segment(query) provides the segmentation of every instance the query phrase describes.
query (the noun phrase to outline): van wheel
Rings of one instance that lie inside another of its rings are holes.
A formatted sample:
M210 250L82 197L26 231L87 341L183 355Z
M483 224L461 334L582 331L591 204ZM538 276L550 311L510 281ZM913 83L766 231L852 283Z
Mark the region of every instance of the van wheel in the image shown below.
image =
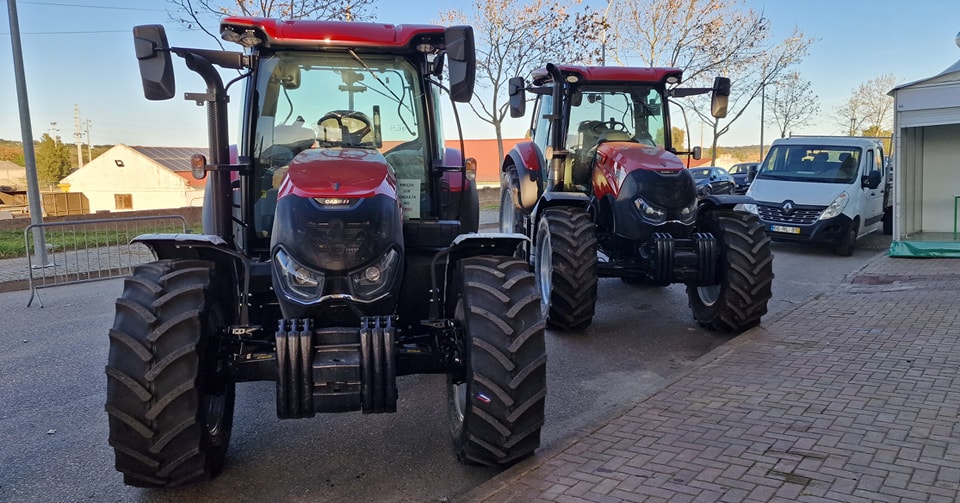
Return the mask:
M853 223L842 240L835 249L836 254L846 257L852 256L856 245L858 231L856 223Z

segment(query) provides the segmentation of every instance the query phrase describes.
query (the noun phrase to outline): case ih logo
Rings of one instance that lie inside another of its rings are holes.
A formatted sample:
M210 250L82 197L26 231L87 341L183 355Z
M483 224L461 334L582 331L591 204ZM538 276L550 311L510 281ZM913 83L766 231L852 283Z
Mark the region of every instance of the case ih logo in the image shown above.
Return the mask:
M782 210L783 214L788 215L792 214L795 208L794 202L788 200L784 202L782 206Z

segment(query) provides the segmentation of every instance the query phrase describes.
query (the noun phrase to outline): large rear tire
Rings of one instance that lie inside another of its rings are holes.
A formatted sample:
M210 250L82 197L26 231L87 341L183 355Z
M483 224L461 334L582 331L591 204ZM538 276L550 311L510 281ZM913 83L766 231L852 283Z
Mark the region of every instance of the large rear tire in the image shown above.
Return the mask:
M539 313L540 301L534 278L524 261L503 257L476 257L460 261L459 272L462 282L462 292L456 315L464 330L464 375L450 377L448 394L454 444L458 459L466 463L499 466L510 465L532 454L539 447L546 392L546 354L544 336L544 323Z
M523 222L523 216L520 209L515 206L513 194L519 190L519 182L517 173L515 168L509 168L504 172L500 195L499 218L500 232L509 233L518 233L525 234Z
M538 225L534 267L539 284L543 304L542 310L549 327L564 330L579 330L589 326L595 313L598 277L597 266L597 243L594 223L589 212L583 208L562 206L546 209L541 217Z
M235 393L234 383L219 356L215 331L223 325L221 312L213 302L212 287L214 266L211 262L188 260L162 260L137 267L125 283L122 295L116 302L115 322L109 333L106 410L109 418L109 443L114 448L116 469L123 473L125 484L142 487L171 487L212 478L222 471L232 428Z
M699 231L712 233L718 241L719 255L718 284L706 286L687 285L688 300L696 320L708 329L732 333L739 333L760 323L761 318L767 311L767 304L772 295L773 267L773 257L770 247L770 239L766 234L763 226L755 215L729 210L711 210L701 215L698 223Z

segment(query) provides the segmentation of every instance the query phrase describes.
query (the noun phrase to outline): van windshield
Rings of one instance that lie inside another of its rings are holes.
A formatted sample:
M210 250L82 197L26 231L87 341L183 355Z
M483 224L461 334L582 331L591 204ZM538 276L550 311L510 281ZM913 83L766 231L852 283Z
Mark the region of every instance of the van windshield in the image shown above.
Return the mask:
M848 184L856 180L859 173L860 159L863 149L856 147L813 145L774 145L761 165L756 179L773 179L793 181Z

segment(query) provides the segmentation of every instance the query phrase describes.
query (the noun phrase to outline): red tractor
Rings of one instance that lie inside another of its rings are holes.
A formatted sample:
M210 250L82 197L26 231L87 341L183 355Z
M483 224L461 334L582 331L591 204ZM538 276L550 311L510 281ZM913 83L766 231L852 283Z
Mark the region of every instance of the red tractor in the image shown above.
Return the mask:
M441 90L460 103L470 99L475 77L474 39L471 27L408 26L230 17L221 22L222 37L246 48L235 52L169 47L161 25L137 26L133 32L146 98L155 100L174 96L171 53L181 57L207 84L207 93L187 93L186 99L208 104L210 162L200 154L193 159L194 176L210 175L206 189L202 235L143 235L135 239L151 247L159 260L138 267L124 285L109 338L106 408L116 467L130 486L167 487L212 478L222 470L232 427L236 382L276 381L276 411L279 418L306 418L325 412L389 413L397 411L397 377L417 373L446 373L454 446L461 461L506 466L536 451L544 418L546 360L539 292L528 264L513 257L526 241L521 236L477 235L479 213L473 165L458 150L445 148L440 120ZM217 66L229 70L243 84L241 130L234 157L227 138L226 91ZM445 62L450 76L449 90L441 85Z
M529 84L520 76L509 81L511 116L523 116L527 90L535 95L531 141L518 144L503 161L500 215L501 231L526 234L534 243L528 254L536 274L549 327L571 330L588 326L594 317L598 277L619 277L626 281L662 286L684 282L694 317L707 328L736 333L758 324L770 298L773 275L770 242L756 216L738 210L737 205L754 202L744 196L714 195L698 197L694 179L677 154L700 158L699 146L691 152L678 152L671 143L670 98L712 93L711 107L715 117L725 116L730 80L718 77L712 88L680 88L681 70L666 68L583 67L550 65L533 73Z

